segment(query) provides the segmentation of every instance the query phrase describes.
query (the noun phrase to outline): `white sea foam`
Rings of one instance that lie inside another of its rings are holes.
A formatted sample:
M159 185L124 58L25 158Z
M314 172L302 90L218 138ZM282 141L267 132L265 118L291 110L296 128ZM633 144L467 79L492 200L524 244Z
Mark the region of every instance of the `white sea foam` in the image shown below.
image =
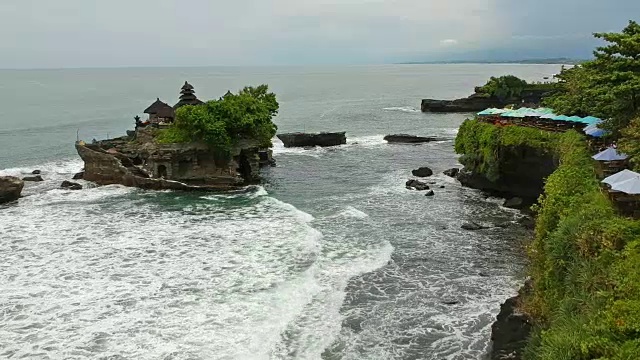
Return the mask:
M0 230L5 248L0 247L2 281L0 285L0 312L4 326L0 333L1 356L68 358L106 357L116 355L139 359L174 358L267 358L281 334L320 290L315 275L318 270L314 264L321 249L322 234L310 226L311 216L290 205L263 195L252 200L253 205L222 207L204 199L195 202L187 209L171 210L172 204L181 202L182 194L148 192L117 186L106 186L75 192L55 190L22 199L17 205L0 209ZM22 346L25 336L35 348Z
M365 219L369 217L369 215L351 206L347 206L344 210L335 215L337 217L344 217L360 219Z
M408 113L419 113L422 111L411 106L403 106L401 107L391 107L385 108L382 110L391 111L398 111Z

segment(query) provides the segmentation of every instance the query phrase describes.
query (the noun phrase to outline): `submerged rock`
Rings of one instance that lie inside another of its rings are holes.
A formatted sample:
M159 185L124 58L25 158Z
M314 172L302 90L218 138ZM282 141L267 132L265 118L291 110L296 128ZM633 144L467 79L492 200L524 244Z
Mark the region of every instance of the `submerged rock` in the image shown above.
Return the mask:
M513 198L506 200L503 204L504 207L514 209L521 209L525 207L524 201L522 198L518 197L513 197Z
M433 171L430 168L426 167L422 167L418 169L412 171L412 175L418 177L428 177L433 175Z
M35 175L39 175L41 174L41 170L35 170L30 174Z
M34 176L24 177L22 180L26 182L41 182L45 180L40 176L42 175L38 175Z
M425 195L427 197L433 197L435 194L433 190L429 190Z
M458 174L460 170L457 168L453 168L444 171L443 174L447 175L447 176L455 178Z
M10 202L18 199L24 186L24 181L23 181L16 177L8 176L0 176L0 204Z
M84 171L83 171L76 173L73 177L72 179L75 180L80 180L84 178Z
M426 183L416 180L411 180L411 179L406 182L406 187L412 189L419 190L417 191L422 191L429 190L430 188Z
M462 229L467 230L474 231L478 230L487 229L488 227L477 223L475 222L467 222L469 223L464 223L461 227Z
M283 143L285 147L313 147L317 146L324 147L336 146L346 144L346 132L324 132L320 133L294 133L278 134L276 135Z
M389 143L404 143L413 144L447 140L448 139L433 137L422 137L413 135L403 134L396 134L392 135L388 135L383 138Z
M60 187L64 189L75 190L80 190L84 187L83 186L77 183L72 182L68 181L64 180L66 181L63 181Z

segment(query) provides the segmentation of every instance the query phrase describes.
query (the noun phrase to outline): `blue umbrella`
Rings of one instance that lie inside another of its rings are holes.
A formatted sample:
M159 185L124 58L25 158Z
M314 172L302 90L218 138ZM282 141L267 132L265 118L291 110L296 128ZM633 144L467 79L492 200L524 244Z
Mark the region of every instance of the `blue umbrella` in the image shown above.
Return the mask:
M629 157L625 154L618 153L616 149L615 149L611 147L597 154L592 157L594 160L601 161L618 161L625 160Z
M585 130L585 133L590 136L595 137L603 137L607 135L607 131L600 129L596 127L596 128Z

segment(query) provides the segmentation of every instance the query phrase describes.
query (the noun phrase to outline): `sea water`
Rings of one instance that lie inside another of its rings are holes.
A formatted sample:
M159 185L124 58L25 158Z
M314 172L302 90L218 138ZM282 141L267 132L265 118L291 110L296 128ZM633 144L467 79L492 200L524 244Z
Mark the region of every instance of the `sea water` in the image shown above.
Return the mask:
M481 359L488 351L491 324L502 301L514 294L522 277L523 259L521 241L527 234L515 225L519 215L442 175L444 169L459 166L452 141L466 114L424 114L419 111L421 97L459 98L491 76L513 74L533 81L558 71L555 65L393 65L352 67L32 70L0 72L0 96L5 100L0 119L0 175L23 176L38 168L45 182L27 184L19 202L0 206L0 358L88 359ZM264 183L241 192L224 194L144 191L120 186L96 186L83 180L84 190L72 191L57 188L84 166L72 148L74 140L119 136L133 126L133 118L158 96L171 104L185 79L192 83L201 99L213 98L246 85L269 84L282 105L275 121L281 131L347 131L348 144L334 148L286 149L274 138L274 154L279 166L264 170ZM429 198L404 186L413 168L433 167L436 197ZM382 137L390 132L443 137L450 140L420 145L388 145ZM465 221L513 223L513 227L470 232L459 229Z

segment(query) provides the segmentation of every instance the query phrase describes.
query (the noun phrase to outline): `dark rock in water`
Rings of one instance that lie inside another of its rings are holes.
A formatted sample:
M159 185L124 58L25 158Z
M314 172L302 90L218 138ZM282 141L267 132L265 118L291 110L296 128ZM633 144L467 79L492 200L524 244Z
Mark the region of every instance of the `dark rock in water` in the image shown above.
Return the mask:
M35 175L39 175L41 174L41 170L33 170L31 174Z
M461 227L462 229L467 230L473 231L485 229L489 228L485 226L474 222L470 222L468 223L464 223Z
M481 277L489 277L490 275L486 273L482 272L481 272L477 274Z
M525 206L523 198L515 197L505 201L503 204L504 207L515 209L521 209Z
M495 227L500 228L507 228L511 226L511 223L509 222L501 222L503 223L498 223L494 224Z
M457 168L453 168L451 169L445 170L443 173L448 176L451 177L455 178L458 174L460 170Z
M454 300L448 300L441 302L446 305L455 305L460 303L460 301Z
M77 183L72 182L64 180L60 187L64 189L75 190L80 190L84 187L83 186Z
M10 202L18 199L24 186L24 182L18 178L10 176L0 176L0 204Z
M22 179L23 181L34 182L41 182L45 180L39 175L35 175L37 176L25 177Z
M433 137L422 137L413 135L403 134L396 134L392 135L387 135L383 139L389 143L403 143L414 144L431 142L438 141L443 141L448 139Z
M424 195L428 197L433 197L435 194L433 190L430 190Z
M445 187L446 186L442 185L438 188L444 189Z
M419 191L423 191L428 190L430 189L428 185L426 183L416 180L408 180L406 183L407 188L414 189Z
M496 321L492 326L492 333L491 338L493 345L491 356L491 360L514 360L522 359L523 353L532 330L532 324L530 319L527 315L520 312L518 306L520 296L508 299L505 303L501 305L501 309Z
M412 171L412 175L418 177L428 177L433 175L433 171L430 168L426 167L422 167L418 169Z
M80 172L75 174L72 179L75 180L80 180L84 178L84 171L82 171Z
M273 153L272 149L259 150L258 155L260 159L260 167L263 167L268 166L275 167L276 165L276 161L273 157Z
M283 143L285 147L313 147L317 146L324 147L336 146L346 144L346 132L323 132L321 133L294 133L278 134L276 135Z
M535 220L532 218L528 216L526 216L519 219L518 218L518 223L527 229L531 230L535 229Z

